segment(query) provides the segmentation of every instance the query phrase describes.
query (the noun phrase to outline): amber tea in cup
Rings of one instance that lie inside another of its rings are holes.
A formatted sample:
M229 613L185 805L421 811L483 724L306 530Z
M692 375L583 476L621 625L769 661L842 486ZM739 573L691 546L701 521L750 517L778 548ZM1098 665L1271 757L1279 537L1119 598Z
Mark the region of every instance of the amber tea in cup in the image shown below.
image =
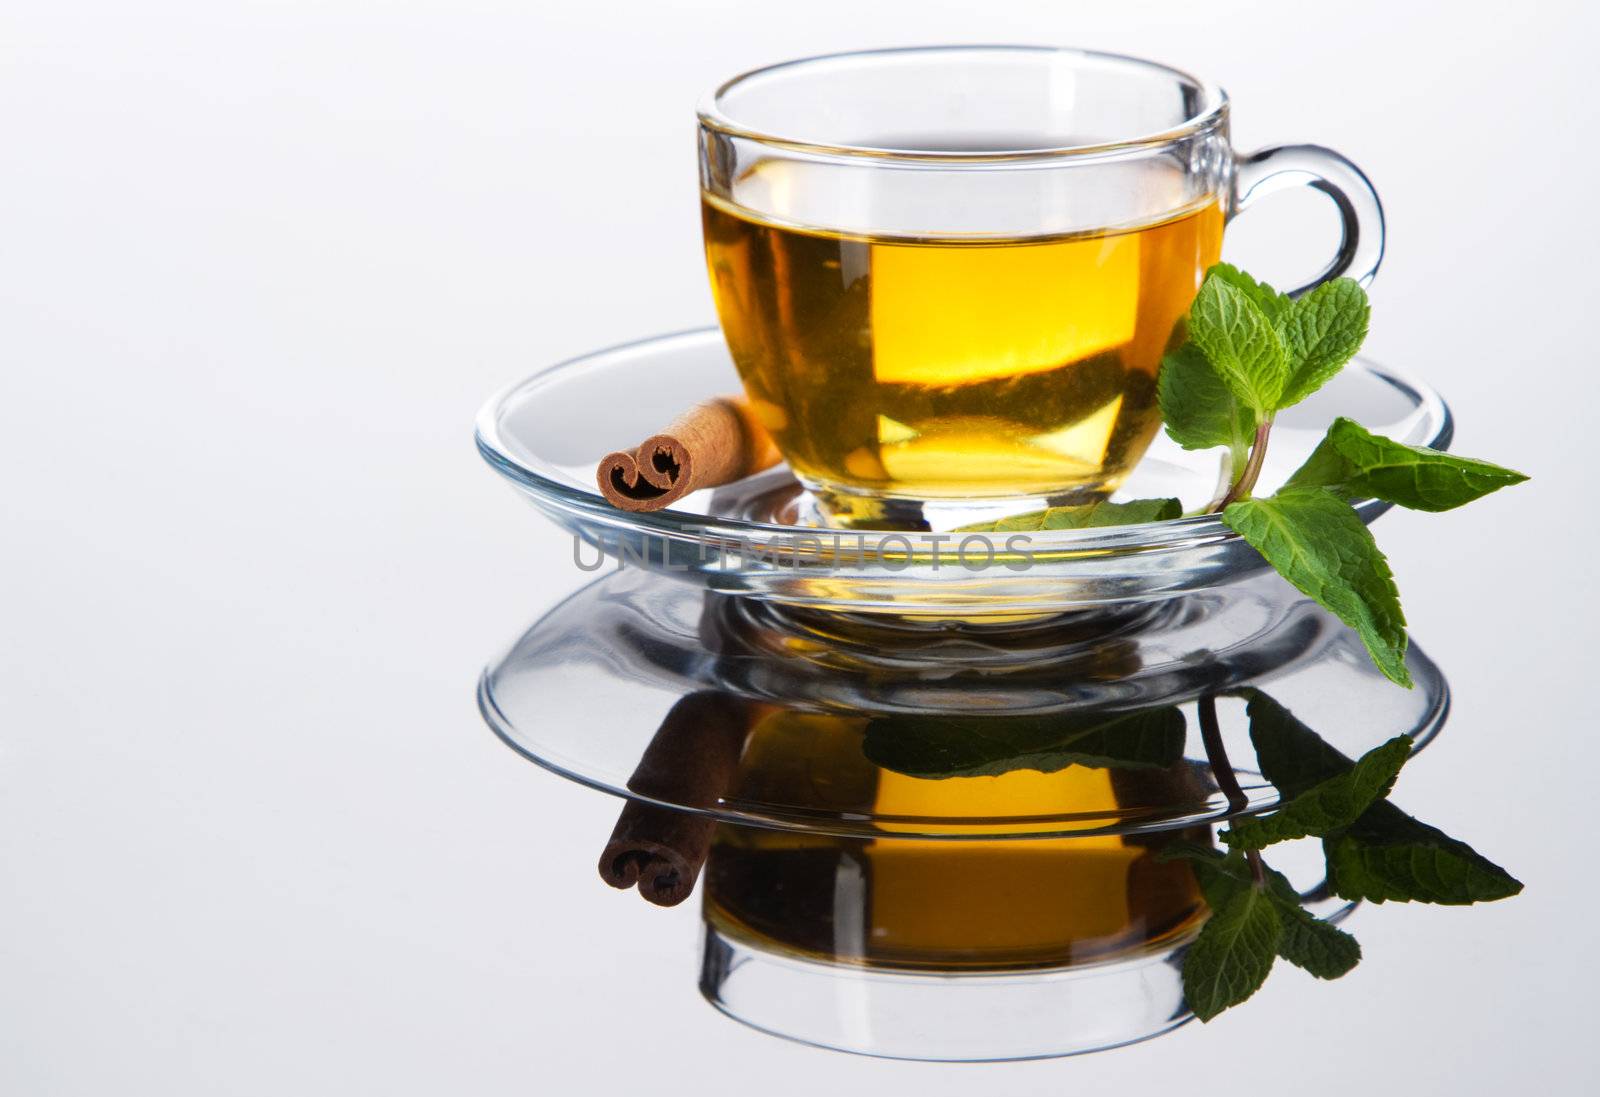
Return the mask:
M968 514L974 504L1003 512L1101 497L1118 487L1160 429L1155 385L1163 354L1183 338L1182 319L1207 269L1220 258L1224 224L1256 193L1286 185L1310 184L1336 197L1344 224L1344 243L1323 278L1348 272L1369 280L1381 253L1381 210L1360 171L1328 150L1288 146L1236 161L1227 137L1227 99L1220 89L1175 70L1130 58L1049 48L949 47L845 54L783 64L742 76L721 87L700 111L702 204L706 250L714 298L728 347L756 412L828 520L844 525Z
M719 312L748 390L795 471L811 481L924 498L1042 495L1073 487L1104 489L1140 457L1158 425L1154 383L1164 350L1195 292L1194 272L1218 260L1223 218L1215 200L1156 224L1127 230L986 242L842 235L763 222L705 198L706 242ZM847 284L839 273L850 267L863 273Z

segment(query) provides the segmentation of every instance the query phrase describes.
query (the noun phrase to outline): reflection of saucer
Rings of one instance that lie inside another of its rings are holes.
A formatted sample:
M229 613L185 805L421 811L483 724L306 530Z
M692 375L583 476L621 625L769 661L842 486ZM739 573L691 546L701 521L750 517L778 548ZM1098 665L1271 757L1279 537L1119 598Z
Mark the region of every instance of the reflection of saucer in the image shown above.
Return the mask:
M1376 673L1354 635L1272 576L1096 619L1093 630L1076 614L1009 632L991 626L796 617L638 572L622 571L590 584L549 613L485 670L478 695L485 718L510 747L558 774L617 795L756 826L835 835L984 839L1147 832L1213 821L1277 805L1279 792L1255 771L1247 690L1260 689L1350 758L1404 732L1425 743L1444 722L1449 692L1436 666L1413 644L1408 660L1418 687L1401 690ZM705 696L730 701L712 708L739 712L722 788L639 776L680 700ZM1230 804L1208 766L1224 752L1241 789ZM1065 786L1087 767L1105 773L1095 800ZM1214 712L1215 735L1202 734Z
M481 454L559 525L608 555L713 589L824 609L930 615L1023 613L1154 598L1207 589L1265 570L1259 555L1213 516L1101 529L1038 532L1010 547L1001 535L958 551L960 539L947 534L827 531L800 526L794 481L781 469L720 489L714 496L686 497L677 508L646 515L621 512L607 505L594 489L594 467L603 453L638 442L661 428L663 409L681 408L739 387L719 331L706 328L590 354L532 376L494 397L478 416L477 439ZM1358 359L1323 389L1279 419L1260 484L1271 491L1308 455L1333 417L1346 414L1376 431L1410 444L1444 448L1451 438L1450 416L1439 396L1415 377ZM1217 454L1185 452L1160 437L1120 491L1119 497L1178 496L1187 509L1199 509L1215 487ZM1368 499L1357 507L1368 522L1387 507Z

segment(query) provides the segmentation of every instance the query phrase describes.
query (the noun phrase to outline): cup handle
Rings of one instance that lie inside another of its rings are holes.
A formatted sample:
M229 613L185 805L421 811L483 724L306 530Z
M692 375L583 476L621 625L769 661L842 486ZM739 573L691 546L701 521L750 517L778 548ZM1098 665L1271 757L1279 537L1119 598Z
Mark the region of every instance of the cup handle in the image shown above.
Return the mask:
M1365 174L1352 162L1331 149L1315 145L1285 145L1266 148L1237 159L1231 220L1263 196L1295 186L1308 186L1330 196L1338 209L1343 233L1336 254L1326 268L1312 281L1288 292L1295 298L1334 278L1348 275L1365 287L1371 283L1383 259L1385 231L1384 216L1379 196Z

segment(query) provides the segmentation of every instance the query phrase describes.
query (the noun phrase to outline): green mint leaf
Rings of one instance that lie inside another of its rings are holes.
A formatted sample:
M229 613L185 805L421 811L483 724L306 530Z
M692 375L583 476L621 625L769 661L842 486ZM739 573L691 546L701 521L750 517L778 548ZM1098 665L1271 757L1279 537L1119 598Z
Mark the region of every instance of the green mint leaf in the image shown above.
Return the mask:
M1459 904L1499 899L1517 894L1523 886L1504 869L1480 855L1472 847L1412 817L1384 799L1369 807L1349 830L1324 840L1330 886L1343 898ZM1354 764L1264 692L1252 691L1247 707L1251 738L1262 774L1287 796L1298 796L1323 781L1351 770Z
M976 523L960 527L954 532L1031 532L1045 530L1095 528L1139 524L1174 519L1182 516L1182 505L1177 498L1144 499L1121 502L1100 501L1081 505L1056 507L983 523Z
M1291 308L1277 318L1277 328L1290 364L1290 374L1275 407L1281 409L1300 402L1337 374L1359 349L1367 335L1371 309L1366 293L1357 282L1348 278L1340 278L1320 285L1293 303Z
M1455 508L1504 487L1527 480L1524 474L1483 461L1455 456L1428 448L1410 446L1372 433L1350 419L1337 418L1316 450L1288 481L1286 488L1326 486L1352 499L1372 497L1412 509L1437 512Z
M1274 961L1284 926L1276 905L1261 889L1250 887L1236 893L1212 913L1186 954L1181 977L1188 1005L1203 1022L1212 1019L1226 1009L1249 998L1264 983Z
M1342 898L1458 905L1502 899L1521 892L1523 884L1468 845L1412 817L1386 801L1375 804L1350 830L1324 840L1330 887Z
M1413 740L1402 734L1366 753L1347 771L1323 781L1285 803L1270 815L1237 819L1221 836L1233 848L1259 850L1271 844L1310 836L1325 837L1350 826L1375 802L1387 796L1401 768L1410 756Z
M1158 378L1158 397L1167 433L1181 448L1196 450L1247 442L1253 436L1257 422L1256 414L1236 400L1196 344L1188 342L1164 358Z
M1312 488L1326 488L1343 497L1354 500L1371 494L1354 491L1350 482L1360 474L1360 469L1342 454L1338 435L1342 433L1340 424L1352 421L1339 416L1329 428L1315 449L1283 485L1283 489Z
M1321 979L1339 978L1355 967L1361 959L1361 947L1354 937L1331 923L1316 917L1296 903L1292 908L1279 903L1279 911L1282 916L1283 930L1278 945L1278 955L1296 966Z
M1249 295L1221 277L1207 276L1190 309L1188 333L1234 396L1245 406L1265 415L1276 409L1289 376L1288 356L1273 323Z
M1226 282L1250 299L1273 324L1278 324L1281 318L1293 308L1295 302L1285 294L1280 293L1267 283L1256 281L1252 276L1231 264L1218 262L1207 270L1206 277L1219 279Z
M1050 774L1075 764L1103 768L1168 768L1182 757L1187 725L1180 709L1168 707L1109 714L1059 714L1006 717L966 716L896 716L875 718L867 722L862 752L877 766L909 776L930 779L1000 775L1024 768Z
M1404 659L1407 642L1404 618L1392 574L1370 531L1348 503L1325 489L1282 490L1272 497L1232 503L1223 513L1224 522L1248 541L1284 578L1357 631L1377 667L1390 679L1409 688L1412 683Z

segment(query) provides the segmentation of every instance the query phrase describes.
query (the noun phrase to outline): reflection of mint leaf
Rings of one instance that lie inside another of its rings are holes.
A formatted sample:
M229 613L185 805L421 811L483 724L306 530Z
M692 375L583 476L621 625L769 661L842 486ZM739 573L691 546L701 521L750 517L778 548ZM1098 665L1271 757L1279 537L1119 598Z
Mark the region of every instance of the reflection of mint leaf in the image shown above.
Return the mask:
M960 527L954 532L1030 532L1048 530L1095 528L1146 523L1179 518L1182 513L1181 502L1175 498L1144 499L1121 502L1100 501L1081 505L1056 507L1008 517L991 522L977 523Z
M1350 826L1376 801L1386 796L1411 752L1412 740L1403 734L1366 753L1347 771L1324 781L1301 793L1269 815L1238 819L1221 835L1228 845L1241 849L1260 849L1273 843L1311 836L1324 837Z
M1523 474L1483 461L1455 456L1428 448L1409 446L1370 432L1346 417L1334 421L1323 441L1287 483L1286 488L1326 486L1345 496L1357 498L1373 497L1416 510L1443 511L1468 503L1500 488L1527 480Z
M1330 886L1342 898L1460 904L1504 898L1518 893L1523 886L1505 870L1460 841L1412 817L1384 799L1372 804L1349 829L1324 840ZM1251 738L1261 773L1286 796L1297 797L1322 782L1353 770L1354 764L1265 693L1253 690L1247 708Z
M1187 1004L1202 1021L1210 1020L1229 1007L1247 999L1262 985L1271 969L1284 926L1275 903L1262 891L1251 886L1235 893L1211 914L1186 955L1181 975Z
M1294 307L1294 300L1264 282L1258 282L1252 276L1231 264L1220 262L1207 269L1206 276L1224 281L1250 299L1273 324L1277 325L1283 316Z
M1362 956L1360 946L1354 937L1331 923L1316 917L1297 904L1291 907L1280 903L1279 908L1283 923L1282 934L1277 945L1278 955L1320 979L1334 979L1344 975L1358 964Z
M1346 278L1339 278L1318 286L1293 303L1277 320L1277 327L1290 363L1290 376L1275 407L1282 408L1298 403L1333 377L1356 354L1367 334L1370 312L1367 295L1356 281Z
M1460 905L1509 897L1523 890L1521 882L1465 844L1412 817L1387 802L1379 802L1345 833L1324 840L1330 885L1342 898Z
M1283 933L1278 943L1278 955L1318 978L1331 979L1340 977L1356 966L1362 956L1360 946L1353 936L1304 909L1301 896L1283 874L1264 866L1268 894L1277 906L1283 922Z
M1398 593L1389 568L1370 531L1348 503L1323 489L1294 489L1263 499L1252 499L1230 504L1223 513L1223 521L1247 540L1288 581L1357 631L1379 669L1392 680L1408 687L1412 684L1404 660L1407 638Z
M1346 772L1355 764L1294 716L1290 711L1261 690L1249 690L1246 712L1250 736L1261 773L1288 799L1299 796L1317 784Z
M1256 428L1256 414L1236 401L1196 343L1187 343L1164 358L1158 380L1158 396L1168 435L1181 447L1192 450L1243 444L1250 439Z
M1319 978L1337 978L1356 966L1361 954L1359 945L1352 936L1305 910L1300 897L1286 877L1264 865L1265 893L1277 908L1281 917L1283 933L1277 944L1278 955ZM1190 862L1206 902L1213 910L1220 909L1238 894L1255 886L1250 868L1241 852L1234 850L1226 854L1188 843L1175 843L1160 855L1163 860L1183 859Z
M1224 852L1186 841L1175 841L1163 846L1157 857L1162 861L1184 860L1190 863L1198 885L1209 907L1214 910L1221 907L1241 889L1253 886L1253 878L1243 855L1237 851Z
M1251 297L1223 278L1207 276L1189 312L1189 333L1233 395L1245 406L1263 414L1274 411L1290 375L1287 357L1272 322Z
M1171 706L1125 713L1057 714L1037 716L891 716L871 719L866 726L863 751L868 759L882 768L915 777L937 779L954 777L995 776L1025 768L1050 774L1074 764L1110 768L1168 768L1181 759L1187 727L1181 710Z

